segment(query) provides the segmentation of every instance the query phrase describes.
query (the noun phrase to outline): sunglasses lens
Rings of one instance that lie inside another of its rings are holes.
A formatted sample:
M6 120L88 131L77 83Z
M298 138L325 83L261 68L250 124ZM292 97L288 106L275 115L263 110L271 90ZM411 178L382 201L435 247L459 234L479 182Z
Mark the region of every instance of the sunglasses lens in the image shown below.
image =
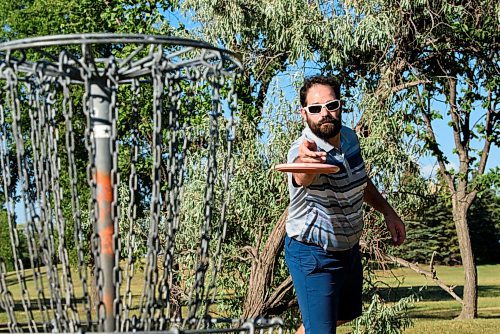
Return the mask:
M340 106L340 103L337 99L336 101L332 101L328 103L325 105L328 110L331 111L337 110Z
M320 105L312 105L308 107L309 112L313 114L320 113L322 108L322 106Z

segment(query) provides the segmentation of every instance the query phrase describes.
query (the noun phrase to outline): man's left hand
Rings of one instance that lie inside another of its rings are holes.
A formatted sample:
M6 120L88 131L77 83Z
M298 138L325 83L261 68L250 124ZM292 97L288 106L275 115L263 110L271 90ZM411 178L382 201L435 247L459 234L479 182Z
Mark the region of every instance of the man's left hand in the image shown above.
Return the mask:
M388 229L391 235L393 244L397 246L402 245L406 238L405 226L401 219L394 210L390 210L388 214L385 215L385 221Z

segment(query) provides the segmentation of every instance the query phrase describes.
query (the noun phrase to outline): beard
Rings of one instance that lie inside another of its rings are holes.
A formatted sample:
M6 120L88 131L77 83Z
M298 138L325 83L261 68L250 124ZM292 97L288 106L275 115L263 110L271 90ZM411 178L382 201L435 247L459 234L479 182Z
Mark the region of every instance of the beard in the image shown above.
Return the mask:
M342 121L329 116L323 118L316 123L313 123L308 117L306 121L309 127L314 134L318 137L326 141L336 136L340 132L342 125Z

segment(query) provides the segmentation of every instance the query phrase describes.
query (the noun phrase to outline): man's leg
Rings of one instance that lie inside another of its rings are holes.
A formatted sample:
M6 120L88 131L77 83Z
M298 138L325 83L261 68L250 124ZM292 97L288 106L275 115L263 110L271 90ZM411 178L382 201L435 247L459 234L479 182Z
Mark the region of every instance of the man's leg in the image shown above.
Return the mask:
M338 301L344 278L343 259L338 260L337 255L327 254L321 247L305 244L289 238L285 243L285 258L293 281L306 334L336 334L337 311Z
M353 320L362 314L362 299L363 277L363 270L361 261L361 257L359 249L359 245L354 246L350 255L346 262L346 271L345 282L339 298L339 304L341 307L339 308L338 319L347 322Z

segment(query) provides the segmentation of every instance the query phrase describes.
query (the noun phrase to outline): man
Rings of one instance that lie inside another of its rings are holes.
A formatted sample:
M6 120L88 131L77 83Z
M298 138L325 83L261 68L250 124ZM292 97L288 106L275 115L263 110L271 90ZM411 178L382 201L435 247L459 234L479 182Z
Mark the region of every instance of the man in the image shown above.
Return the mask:
M335 165L341 169L336 174L318 174L288 173L288 182L290 197L289 213L286 224L285 257L293 281L304 325L296 333L317 334L336 333L336 326L360 316L362 309L362 271L359 242L363 227L362 210L363 200L375 209L383 214L394 245L401 245L405 239L405 227L398 215L381 195L367 176L357 137L354 131L342 125L341 119L342 103L339 99L340 87L334 78L316 76L305 80L304 85L300 90L301 114L307 125L300 138L293 143L288 155L288 162L313 163L323 163Z

